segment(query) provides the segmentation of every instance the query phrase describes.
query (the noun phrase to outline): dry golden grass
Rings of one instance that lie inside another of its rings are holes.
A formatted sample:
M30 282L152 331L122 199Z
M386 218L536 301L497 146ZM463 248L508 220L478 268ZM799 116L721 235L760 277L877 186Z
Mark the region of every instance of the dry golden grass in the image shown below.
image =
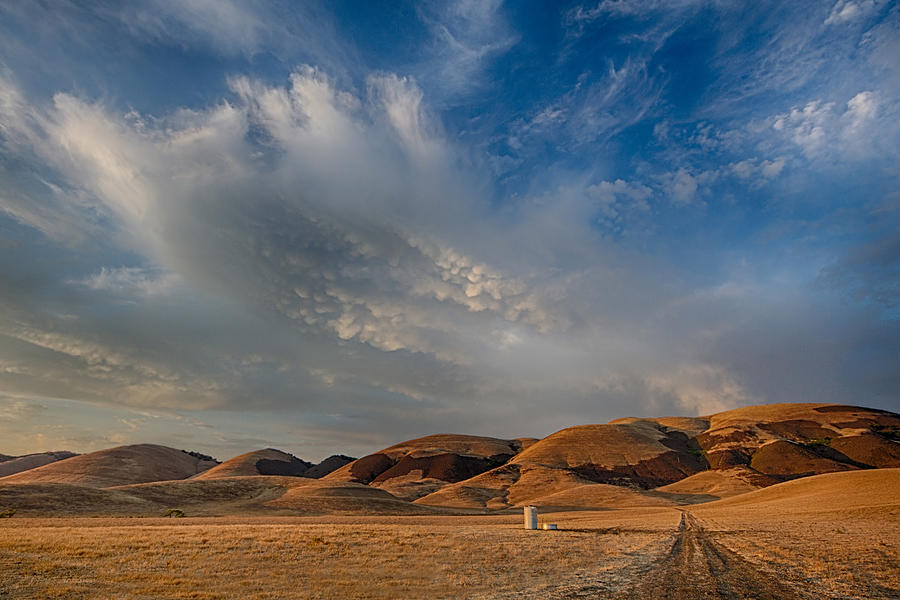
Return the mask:
M192 477L192 479L211 479L231 477L257 476L262 474L257 467L257 462L264 459L280 461L290 461L293 455L271 448L267 448L246 453L230 459Z
M625 511L617 519L606 513L573 513L554 515L554 521L571 530L558 532L522 531L519 517L430 517L330 518L332 522L303 518L235 519L10 519L0 525L0 598L376 598L423 598L498 597L525 592L527 597L540 597L559 585L587 580L604 572L609 581L630 572L664 550L679 514L671 511L634 515Z
M875 470L825 474L788 482L725 500L690 508L716 540L758 566L762 566L782 579L804 581L826 598L900 598L900 469L879 469Z
M701 521L716 541L780 580L804 582L822 598L900 598L900 531L897 524L900 519L900 512L873 515L818 515L815 519L799 514L773 514L764 520L751 520L737 513L713 518L701 514Z
M730 469L702 471L674 483L656 488L657 491L669 493L709 496L720 498L725 498L742 494L759 489L762 486L756 483L762 476L743 466L739 466ZM771 479L769 483L773 483L776 481ZM753 474L749 478L747 474Z
M423 457L446 453L469 456L487 457L497 455L514 455L522 448L536 442L531 438L520 438L509 440L487 437L456 434L435 434L399 443L379 451L374 455L383 455L391 459L395 462L405 456L418 457ZM354 464L350 463L326 475L324 479L335 481L357 480L358 475L354 473Z
M523 531L519 514L456 516L435 515L279 517L143 518L15 518L0 520L0 598L30 599L147 598L159 599L206 598L481 598L486 599L591 597L652 598L633 591L634 584L654 575L673 550L682 511L674 507L644 507L542 514L541 521L558 523L561 532ZM727 500L688 508L713 542L732 551L766 577L779 580L803 598L900 598L900 497L897 493L900 469L825 475L783 484Z
M587 425L569 427L540 440L513 458L511 462L519 464L534 464L562 468L588 464L606 466L634 464L642 460L653 458L671 450L659 442L665 437L655 424L647 420L639 420L630 423Z
M199 459L180 450L153 444L126 445L76 456L1 478L0 484L27 484L64 483L99 488L147 482L185 479L214 466L213 462Z

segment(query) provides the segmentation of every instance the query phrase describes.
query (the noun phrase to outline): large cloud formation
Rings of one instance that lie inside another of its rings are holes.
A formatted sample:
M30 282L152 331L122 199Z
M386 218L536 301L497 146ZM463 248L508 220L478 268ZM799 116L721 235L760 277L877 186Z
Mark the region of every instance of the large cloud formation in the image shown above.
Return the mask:
M510 201L497 201L498 147L464 143L447 126L416 78L372 69L357 86L338 84L344 75L301 63L280 83L233 73L222 96L206 106L147 113L61 91L46 100L27 92L8 68L0 78L2 284L0 295L0 391L10 404L9 421L25 435L41 429L40 443L91 445L156 436L224 452L277 443L314 458L332 451L362 452L402 437L449 430L495 435L545 435L556 428L631 414L700 414L763 401L836 401L895 407L898 382L889 358L900 354L895 308L896 244L881 241L877 268L861 249L838 261L809 260L778 265L778 256L729 250L725 231L691 230L679 239L659 232L714 207L739 188L753 198L798 186L797 173L841 165L862 165L875 153L896 149L896 130L881 126L897 107L893 88L855 90L842 105L814 100L749 118L744 124L680 123L661 118L654 131L659 157L687 148L724 155L719 163L672 161L666 169L640 167L627 179L547 165L542 186L530 183ZM504 124L516 174L539 138L576 148L616 134L651 115L663 85L633 61L604 75L612 87L585 86L548 103L535 117ZM80 417L81 438L61 424L55 438L42 429L48 408ZM579 36L590 23L627 5L604 2L592 12L578 12ZM778 242L780 225L802 230L811 223L773 222L763 234ZM435 90L445 102L460 95L456 80ZM828 17L830 26L852 18L845 2ZM493 52L506 51L515 39L506 32L503 43L478 42ZM715 245L716 260L676 248L696 243L702 255ZM85 442L85 432L108 428L119 433ZM135 25L142 36L164 27L144 20ZM484 76L468 62L456 75ZM632 92L642 97L640 106L625 107ZM256 25L243 36L260 44Z

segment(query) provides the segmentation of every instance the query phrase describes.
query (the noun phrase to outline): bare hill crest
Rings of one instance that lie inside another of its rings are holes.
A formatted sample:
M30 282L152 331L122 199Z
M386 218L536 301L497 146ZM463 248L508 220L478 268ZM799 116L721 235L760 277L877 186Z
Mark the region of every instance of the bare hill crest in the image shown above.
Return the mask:
M431 493L447 485L468 479L505 463L520 451L535 441L529 437L509 440L488 437L452 434L436 434L399 443L350 463L328 475L327 479L335 481L349 481L365 484L385 490L398 497L411 501Z
M0 478L0 484L41 483L66 483L99 488L121 485L156 481L185 479L206 470L215 465L214 461L201 458L184 451L153 444L138 444L117 447L72 457L8 476Z
M507 439L442 433L405 441L359 459L336 454L316 465L275 449L253 451L219 464L203 455L150 444L126 446L75 456L0 478L0 501L21 503L22 507L65 507L64 497L81 498L85 506L107 496L110 509L139 514L180 503L208 515L243 510L312 513L357 511L370 514L385 511L394 514L438 510L495 511L533 504L548 508L588 508L688 504L743 497L761 488L806 489L778 484L826 473L861 473L900 468L900 414L854 406L807 403L751 406L700 417L622 418L609 423L568 427L539 440L528 438ZM18 459L0 461L0 469ZM849 477L841 481L871 481Z
M0 477L3 477L32 469L75 456L75 453L66 451L51 451L49 452L35 453L16 457L14 456L4 456L5 460L0 461Z
M228 460L194 477L196 479L216 479L228 477L240 477L264 475L316 478L322 477L356 459L342 455L334 455L327 458L318 464L314 464L298 458L292 454L271 448L246 453Z

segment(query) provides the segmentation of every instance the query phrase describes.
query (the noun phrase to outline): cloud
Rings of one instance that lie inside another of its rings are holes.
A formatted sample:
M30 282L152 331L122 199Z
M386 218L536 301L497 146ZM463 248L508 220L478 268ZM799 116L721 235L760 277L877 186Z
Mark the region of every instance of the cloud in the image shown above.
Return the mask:
M795 108L788 114L776 117L772 125L773 129L778 132L786 131L790 132L791 138L808 156L816 155L824 146L827 138L826 130L828 121L831 119L833 104L814 101L807 104L801 109Z
M67 185L92 199L114 224L127 248L164 269L157 274L140 267L103 268L72 284L94 292L112 293L135 302L174 291L178 281L211 294L227 293L263 312L272 311L288 321L299 334L333 336L333 343L358 342L381 351L422 353L439 362L470 365L482 346L491 344L485 324L497 318L548 332L563 320L544 305L539 292L523 278L487 264L444 239L439 227L462 222L476 208L463 178L446 166L453 149L438 138L421 104L421 91L409 80L382 74L369 78L369 97L362 99L339 90L318 70L304 66L293 74L288 88L268 87L241 77L231 81L237 102L224 102L203 112L180 111L157 124L139 115L115 116L100 104L88 104L67 95L56 95L51 106L33 113L26 140ZM202 376L178 372L166 374L142 360L88 341L25 327L12 333L15 338L85 363L96 379L118 377L134 403L153 403L188 393L187 380L203 390ZM212 386L190 402L222 402L220 386ZM267 156L275 162L263 165L258 156Z
M786 163L785 159L781 158L773 160L766 160L761 164L761 168L763 176L770 179L778 176L783 169Z
M161 273L146 269L135 267L123 267L113 268L101 267L100 271L84 279L75 281L73 283L84 286L92 290L99 291L131 298L150 297L170 293L180 282L179 276L172 273Z
M863 91L856 95L847 102L847 109L841 118L844 122L844 137L854 143L858 144L863 141L861 137L866 136L867 130L875 120L877 116L879 102L876 94L870 91Z
M511 124L505 142L518 156L529 157L532 148L540 148L546 144L551 144L560 151L568 154L577 153L579 149L594 143L607 143L624 130L642 120L656 105L662 90L661 82L648 71L646 59L629 57L618 65L610 59L599 72L583 72L574 84L562 95L536 108L534 116L528 119L519 119Z
M635 213L647 213L651 210L648 201L654 193L650 187L640 184L632 184L617 178L614 182L604 181L588 186L585 191L587 195L596 201L600 219L610 224L619 222Z
M5 398L5 402L0 408L0 419L10 422L19 422L34 419L47 410L47 407L41 404L31 403L18 399Z
M490 81L484 74L491 60L503 54L516 44L519 38L509 25L504 15L502 0L455 0L451 2L422 3L418 9L420 17L431 32L430 46L417 70L422 78L428 81L433 92L448 101L454 101L461 97L467 97L489 85Z
M873 0L864 0L860 1L848 0L839 0L833 7L829 15L824 22L825 25L837 25L858 19L875 9L878 3Z
M890 256L855 262L854 244L873 234L859 227L879 205L880 237L890 238L897 103L885 57L890 31L853 32L821 27L828 10L762 9L703 3L703 10L619 1L584 8L582 36L534 43L512 6L490 3L426 4L412 17L431 37L414 58L393 53L409 39L394 39L369 70L324 20L319 37L331 40L282 75L318 21L274 23L276 8L224 3L205 16L199 4L114 10L110 22L142 13L128 30L130 49L215 62L204 74L221 79L191 95L144 103L142 89L36 88L22 68L0 74L0 253L0 388L12 398L61 398L56 414L85 414L77 427L45 433L63 441L160 436L184 447L201 422L216 453L250 450L249 444L365 451L435 429L516 436L629 414L704 413L756 401L845 401L869 390L881 405L891 405L893 330ZM674 48L702 29L713 50L688 91L679 86L687 71ZM859 73L850 74L844 59L824 60L826 34L839 50L859 45ZM596 47L593 27L615 29ZM521 78L524 63L542 83ZM138 422L134 414L166 413Z
M808 159L850 160L855 161L880 156L896 143L898 128L892 120L881 115L882 103L878 92L866 90L857 93L846 102L844 111L839 111L834 102L811 101L801 108L795 107L790 112L777 115L772 119L772 129L778 134L785 136L802 149ZM890 110L896 110L896 104Z
M890 312L900 308L900 231L895 230L879 235L872 235L873 239L856 247L850 254L822 269L817 279L819 285L843 291L858 300L875 304Z
M186 0L182 2L171 2L164 0L153 0L144 6L134 6L123 12L122 17L130 27L147 35L163 39L175 37L185 39L190 35L204 39L209 43L227 52L257 52L268 36L285 34L277 27L272 27L273 23L267 23L257 12L246 5L230 0Z
M583 6L578 6L570 10L567 14L566 20L571 23L583 24L592 22L605 17L621 18L626 17L644 17L655 12L672 12L700 4L697 0L679 0L674 2L631 0L603 0L591 9Z
M671 181L671 196L675 204L681 206L685 206L693 204L696 199L698 187L696 179L685 169L681 169L673 174Z

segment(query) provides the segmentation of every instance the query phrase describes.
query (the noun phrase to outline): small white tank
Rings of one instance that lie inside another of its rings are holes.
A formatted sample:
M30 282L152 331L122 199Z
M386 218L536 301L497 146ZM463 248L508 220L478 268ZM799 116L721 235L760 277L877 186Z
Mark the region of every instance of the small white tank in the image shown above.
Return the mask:
M558 529L557 524L553 523L544 523L543 525L543 529L546 530L556 530Z
M537 530L537 506L525 506L524 509L524 528L528 530Z

